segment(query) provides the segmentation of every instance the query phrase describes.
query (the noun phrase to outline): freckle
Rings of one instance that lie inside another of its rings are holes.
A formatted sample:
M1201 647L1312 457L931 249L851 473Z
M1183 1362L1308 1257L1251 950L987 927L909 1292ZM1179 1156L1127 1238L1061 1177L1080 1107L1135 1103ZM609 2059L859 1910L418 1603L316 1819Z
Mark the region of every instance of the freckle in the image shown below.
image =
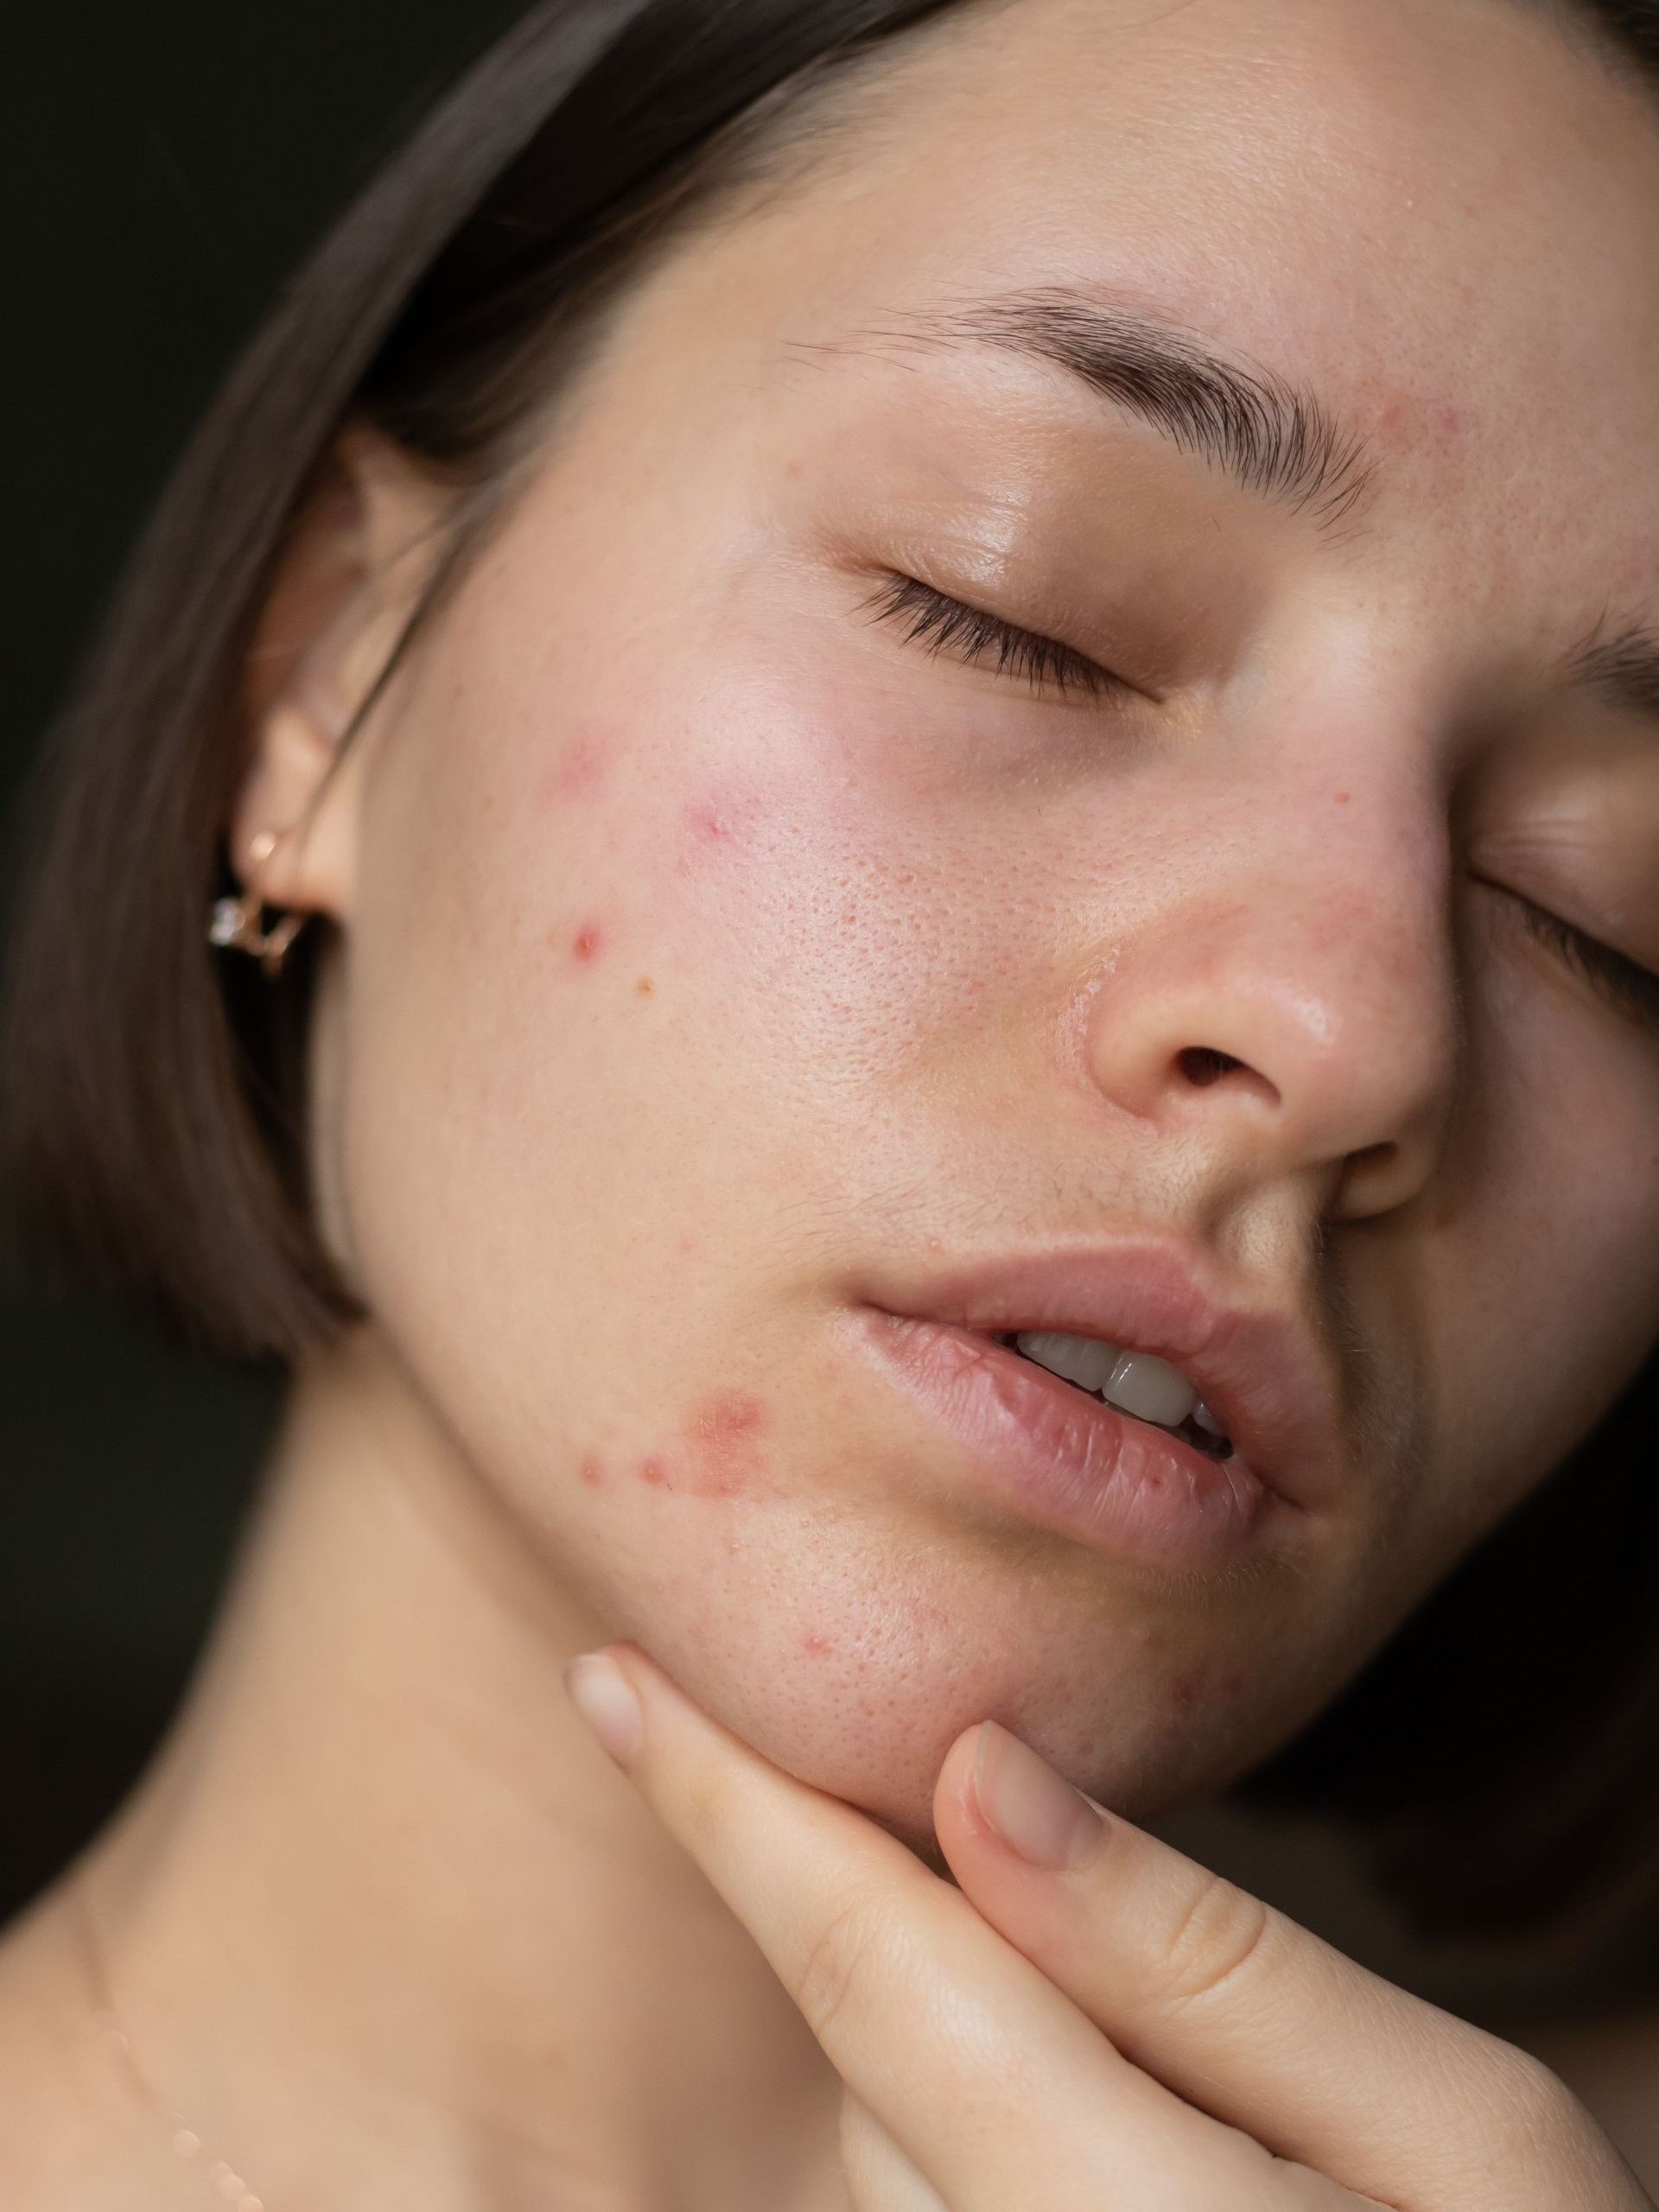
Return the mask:
M580 1465L580 1475L582 1481L591 1486L599 1487L603 1480L602 1465L595 1455L588 1454L582 1459Z
M635 987L636 995L641 996L650 996L655 988L652 979L648 976L642 976L637 982Z

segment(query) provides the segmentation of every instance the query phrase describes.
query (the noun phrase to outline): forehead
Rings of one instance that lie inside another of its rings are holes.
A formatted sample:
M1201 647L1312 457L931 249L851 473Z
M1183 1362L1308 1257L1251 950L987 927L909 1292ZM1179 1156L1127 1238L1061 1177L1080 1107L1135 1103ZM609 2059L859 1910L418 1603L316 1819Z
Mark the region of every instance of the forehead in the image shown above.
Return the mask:
M1649 244L1659 201L1659 98L1528 0L1011 0L946 15L864 88L869 125L831 135L829 160L809 189L785 194L744 243L764 337L852 338L912 308L1065 285L1173 321L1316 392L1378 453L1389 488L1448 495L1486 527L1584 542L1609 592L1651 589L1659 576L1653 456L1659 452L1659 270Z

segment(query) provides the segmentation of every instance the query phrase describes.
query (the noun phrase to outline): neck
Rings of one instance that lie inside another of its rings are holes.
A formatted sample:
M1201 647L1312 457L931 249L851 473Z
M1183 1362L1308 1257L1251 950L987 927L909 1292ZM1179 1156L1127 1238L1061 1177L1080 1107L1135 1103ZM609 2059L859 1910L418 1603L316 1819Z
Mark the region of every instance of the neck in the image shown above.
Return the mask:
M588 1738L563 1694L563 1662L610 1633L465 1465L380 1343L365 1330L302 1370L200 1671L162 1752L86 1864L112 1993L147 2076L276 2212L395 2202L414 2212L501 2212L548 2203L621 2212L842 2205L834 2145L839 2084L749 1937Z

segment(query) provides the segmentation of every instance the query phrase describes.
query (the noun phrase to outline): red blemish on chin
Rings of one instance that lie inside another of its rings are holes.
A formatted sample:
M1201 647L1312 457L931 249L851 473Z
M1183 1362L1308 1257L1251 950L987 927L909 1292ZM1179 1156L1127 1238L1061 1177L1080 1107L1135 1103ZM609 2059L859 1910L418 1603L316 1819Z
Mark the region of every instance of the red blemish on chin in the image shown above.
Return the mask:
M596 924L585 924L578 931L573 944L573 953L577 962L590 963L598 956L602 945L602 933Z
M602 1465L597 1455L588 1454L581 1460L579 1471L581 1479L589 1486L597 1487L603 1483L603 1472Z

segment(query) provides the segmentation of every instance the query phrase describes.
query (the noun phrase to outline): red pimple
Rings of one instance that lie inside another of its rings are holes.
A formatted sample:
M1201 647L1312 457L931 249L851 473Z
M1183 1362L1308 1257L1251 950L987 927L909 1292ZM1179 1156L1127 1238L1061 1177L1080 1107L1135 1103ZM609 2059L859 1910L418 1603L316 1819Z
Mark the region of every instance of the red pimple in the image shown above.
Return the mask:
M646 1458L643 1462L639 1470L642 1479L653 1486L665 1486L667 1480L666 1468L662 1459L653 1455Z
M807 1653L817 1655L824 1653L833 1648L829 1638L816 1631L809 1631L802 1638L802 1647Z
M700 1432L708 1436L726 1440L758 1430L763 1424L764 1410L759 1400L741 1394L726 1393L711 1401L700 1417Z
M693 1413L684 1429L695 1470L694 1486L700 1495L724 1497L738 1496L760 1471L755 1446L766 1422L766 1410L759 1400L741 1393L725 1392L715 1395Z
M574 957L580 962L590 962L597 957L602 944L602 934L597 924L588 923L581 927L575 938L573 947Z
M596 1455L588 1454L581 1460L579 1471L581 1480L591 1486L600 1486L603 1480L603 1471L601 1463Z

